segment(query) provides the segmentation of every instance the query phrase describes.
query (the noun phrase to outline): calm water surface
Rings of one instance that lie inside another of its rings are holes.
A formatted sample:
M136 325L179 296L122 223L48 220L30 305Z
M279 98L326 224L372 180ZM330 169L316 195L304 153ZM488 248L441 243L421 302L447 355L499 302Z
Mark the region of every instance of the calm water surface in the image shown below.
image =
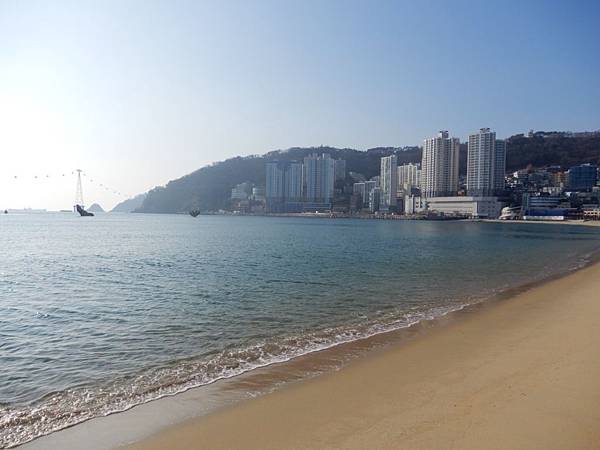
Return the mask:
M489 297L505 289L573 269L600 247L598 229L566 226L432 222L200 216L103 214L90 219L58 213L0 216L0 447L14 445L85 419L126 409L133 405L330 346L405 326Z

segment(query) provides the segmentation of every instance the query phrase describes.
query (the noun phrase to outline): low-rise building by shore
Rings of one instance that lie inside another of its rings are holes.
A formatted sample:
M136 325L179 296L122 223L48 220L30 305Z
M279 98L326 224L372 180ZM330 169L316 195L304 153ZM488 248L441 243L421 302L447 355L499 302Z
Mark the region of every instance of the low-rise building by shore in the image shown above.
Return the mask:
M494 219L499 217L503 206L497 197L452 196L448 197L432 197L427 199L427 210L446 215L463 216L471 218L487 218Z

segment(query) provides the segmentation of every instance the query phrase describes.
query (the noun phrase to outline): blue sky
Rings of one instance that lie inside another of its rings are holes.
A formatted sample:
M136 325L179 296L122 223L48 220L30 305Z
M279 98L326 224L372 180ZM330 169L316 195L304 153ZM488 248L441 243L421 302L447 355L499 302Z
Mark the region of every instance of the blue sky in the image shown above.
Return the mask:
M328 145L364 149L376 146L414 145L443 128L464 140L470 132L489 125L502 137L529 130L587 130L600 128L600 2L503 2L267 1L263 2L105 1L70 1L41 2L3 0L0 7L0 207L69 207L74 197L74 181L69 177L56 179L54 175L80 167L100 182L126 194L136 194L217 160L293 146ZM120 197L85 182L86 202L97 201L110 208ZM27 181L28 175L52 175L41 181Z

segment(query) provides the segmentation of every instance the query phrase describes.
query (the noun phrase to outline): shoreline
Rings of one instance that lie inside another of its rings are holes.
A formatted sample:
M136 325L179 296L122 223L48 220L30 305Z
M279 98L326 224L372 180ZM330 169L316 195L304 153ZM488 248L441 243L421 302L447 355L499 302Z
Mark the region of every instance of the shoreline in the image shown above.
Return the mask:
M520 220L522 219L514 220L486 219L483 219L479 222L488 223L518 224L550 224L576 226L600 227L600 221L570 220L569 219L560 221L538 220Z
M429 218L425 216L418 215L386 214L379 215L373 214L322 213L234 213L201 213L198 217L253 217L276 218L303 218L326 219L345 219L368 220L377 221L381 220L388 221L414 221L437 222L468 222L489 223L512 224L542 224L596 227L600 227L600 220L567 219L559 221L541 220L529 220L515 219L511 220L491 219L478 219L457 217ZM173 213L159 213L133 212L129 213L108 211L101 214L169 215L187 216L189 214L185 212ZM13 212L10 216L21 215L56 214L62 214L71 213L71 211L41 211L37 212Z
M121 411L89 419L39 437L18 447L26 449L41 449L50 447L71 448L80 448L84 440L88 449L120 448L131 443L141 444L190 422L201 421L224 410L234 409L263 396L322 378L342 370L374 355L400 348L413 340L426 338L431 332L451 326L455 326L466 318L470 319L497 305L561 279L566 278L592 267L600 267L600 251L592 251L582 259L580 265L571 267L561 272L508 288L489 297L482 298L437 315L394 329L386 330L300 355L286 361L270 363L235 376L216 380L209 384L190 388L136 405ZM168 411L166 419L162 411Z
M377 447L404 445L408 448L445 448L440 443L450 437L463 443L455 448L493 448L476 438L483 438L485 433L463 433L466 420L478 420L487 433L500 433L487 420L502 411L507 421L514 414L519 416L521 409L499 396L492 404L483 400L504 389L509 393L521 388L524 399L533 397L541 400L540 392L555 389L542 381L548 375L547 366L552 367L552 374L568 373L570 369L559 360L577 357L564 351L552 356L545 350L565 347L565 341L545 342L546 337L557 338L583 320L587 324L600 308L591 301L600 284L600 264L596 261L586 267L509 295L501 301L486 302L445 320L441 326L423 326L428 332L415 332L419 339L406 339L356 359L339 370L286 386L272 393L222 408L206 416L194 418L171 426L127 448L135 449L194 448L193 442L201 442L208 448L259 448L360 447L359 442ZM553 422L553 414L561 415L557 405L565 402L577 410L577 405L555 392L559 396L554 401L541 402L548 410L536 417L536 429L530 433L514 424L520 431L512 438L513 446L501 448L566 448L565 442L551 433L553 426L543 427L548 421ZM600 442L600 433L578 423L600 418L598 412L586 408L585 413L570 422L571 438L583 442ZM588 380L574 396L586 405L591 399L600 400L599 382ZM444 384L449 371L476 381L481 392L474 392L462 382ZM600 339L600 334L586 328L570 339L583 341L592 337ZM464 371L467 366L484 367L484 362L495 366L483 375ZM600 356L591 360L588 372L600 375ZM438 385L441 403L423 388ZM523 352L544 362L539 368L523 358ZM479 398L479 408L467 408L465 400ZM534 377L542 378L540 385L518 384ZM575 372L569 381L591 378L584 373ZM521 372L527 375L513 380L509 390L506 380ZM399 368L397 384L387 368ZM504 368L488 354L489 350L506 364ZM429 429L424 425L436 419L440 426ZM579 296L578 308L570 309L568 300L576 301ZM588 365L584 358L577 360L579 369ZM514 350L512 354L502 347L507 341ZM558 318L573 315L569 325ZM375 379L381 381L376 388L366 381ZM467 414L457 418L454 407ZM539 331L539 336L531 335L530 326ZM507 328L493 328L500 320ZM473 342L484 343L483 348L474 348ZM389 429L382 428L379 422L391 424ZM575 445L568 448L597 448ZM455 342L459 345L452 349L448 342ZM375 436L374 429L379 429L381 436ZM449 406L449 398L458 403ZM515 342L523 344L521 351ZM398 406L408 400L404 408Z
M559 221L543 220L527 220L519 219L507 220L495 219L456 217L451 216L436 218L428 218L427 216L417 215L389 214L358 214L336 213L271 213L267 214L251 213L235 213L201 213L198 217L209 217L213 216L222 217L255 217L278 218L304 218L327 219L349 219L364 220L407 221L444 222L469 222L490 223L513 224L548 224L595 227L600 227L600 220L567 219ZM187 214L185 213L175 213L178 214Z

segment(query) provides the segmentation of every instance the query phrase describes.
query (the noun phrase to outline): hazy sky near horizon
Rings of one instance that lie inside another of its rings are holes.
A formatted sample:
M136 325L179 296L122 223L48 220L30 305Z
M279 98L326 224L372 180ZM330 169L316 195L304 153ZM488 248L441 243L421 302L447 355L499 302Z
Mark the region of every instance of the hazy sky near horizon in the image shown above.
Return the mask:
M96 201L108 209L122 199L110 191L135 195L210 163L237 155L258 154L287 147L328 145L364 149L372 147L414 145L443 128L464 140L468 133L488 125L502 137L529 130L587 130L600 128L600 26L600 2L512 1L495 2L467 1L240 1L236 2L164 1L40 1L0 0L0 207L70 208L74 201L75 179L71 172L80 167L90 175L83 180L86 205Z

